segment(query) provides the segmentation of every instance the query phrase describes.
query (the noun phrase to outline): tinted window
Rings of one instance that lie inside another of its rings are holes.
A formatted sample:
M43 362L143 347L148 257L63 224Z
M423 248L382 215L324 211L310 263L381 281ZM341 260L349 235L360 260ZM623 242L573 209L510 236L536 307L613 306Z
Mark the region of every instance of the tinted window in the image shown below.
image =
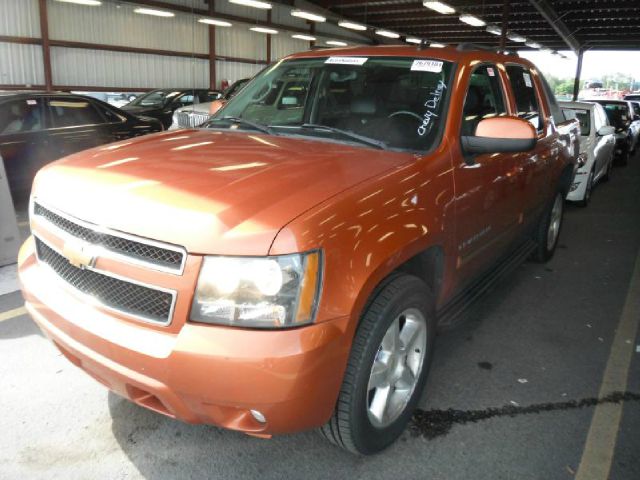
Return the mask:
M587 136L590 134L591 124L590 114L589 110L583 109L573 108L575 109L565 109L565 115L569 118L576 118L580 124L581 136ZM568 111L572 111L575 117L570 116L573 115Z
M605 111L610 124L619 129L623 129L627 127L630 120L629 116L630 114L629 108L627 104L622 102L618 103L608 103L604 102L600 105L602 105Z
M119 115L108 107L101 103L97 103L93 105L101 112L101 114L105 117L109 123L120 123L126 121L125 117Z
M42 99L22 99L18 100L14 100L3 103L0 107L0 134L8 134L41 130L43 126L42 103Z
M502 115L506 114L504 98L498 75L498 71L496 67L492 65L484 65L475 69L471 74L470 81L465 100L461 133L464 135L474 135L478 123L483 119Z
M640 115L640 103L636 102L631 102L632 108L633 106L634 114L636 115Z
M49 105L52 118L52 127L66 127L101 124L105 122L92 103L88 100L75 98L53 98L48 100Z
M517 65L510 65L506 67L512 89L515 97L518 116L531 122L534 127L538 130L542 130L542 123L540 117L539 103L535 91L533 78L529 70Z
M220 98L221 97L221 93L214 91L210 91L208 92L204 92L200 94L200 101L203 103L214 101Z

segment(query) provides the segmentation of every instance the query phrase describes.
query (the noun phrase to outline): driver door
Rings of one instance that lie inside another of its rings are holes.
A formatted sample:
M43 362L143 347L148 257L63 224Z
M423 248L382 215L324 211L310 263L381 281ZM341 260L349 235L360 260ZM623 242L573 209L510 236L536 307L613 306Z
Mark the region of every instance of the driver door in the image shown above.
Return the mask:
M456 275L462 285L483 272L501 256L512 239L515 233L512 227L516 219L512 218L514 210L513 202L517 202L517 187L515 180L514 170L517 166L512 154L484 154L471 157L465 154L459 142L456 146L461 150L453 152L453 159L461 159L454 166L456 217L456 240L457 244ZM460 135L474 135L476 127L481 120L488 118L507 115L506 102L503 83L498 69L492 64L482 64L473 70L470 77L461 120Z

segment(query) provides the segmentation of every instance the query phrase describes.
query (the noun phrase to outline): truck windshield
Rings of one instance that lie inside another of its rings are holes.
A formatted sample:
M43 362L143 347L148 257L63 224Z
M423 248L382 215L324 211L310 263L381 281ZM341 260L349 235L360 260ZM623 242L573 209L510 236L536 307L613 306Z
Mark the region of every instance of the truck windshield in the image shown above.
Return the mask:
M276 135L288 135L359 144L373 148L425 151L434 147L439 137L440 125L444 124L452 63L435 59L394 57L334 57L285 60L263 71L205 125L209 128L253 129Z

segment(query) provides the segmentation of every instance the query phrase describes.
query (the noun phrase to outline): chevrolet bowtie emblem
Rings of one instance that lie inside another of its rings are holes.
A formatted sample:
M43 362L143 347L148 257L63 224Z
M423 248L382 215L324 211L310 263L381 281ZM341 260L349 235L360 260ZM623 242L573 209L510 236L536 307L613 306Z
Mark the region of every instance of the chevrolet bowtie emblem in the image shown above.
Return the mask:
M63 249L63 256L73 265L79 268L83 269L94 266L96 261L95 250L92 245L86 242L78 240L69 240L65 242Z

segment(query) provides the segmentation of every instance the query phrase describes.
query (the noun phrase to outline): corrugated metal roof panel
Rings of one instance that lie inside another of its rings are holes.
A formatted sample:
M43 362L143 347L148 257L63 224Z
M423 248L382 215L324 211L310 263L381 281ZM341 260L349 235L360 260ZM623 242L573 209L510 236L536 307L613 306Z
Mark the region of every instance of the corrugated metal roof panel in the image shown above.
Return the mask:
M37 0L1 0L0 13L0 35L15 36L40 37L39 13Z
M155 55L56 47L52 47L51 52L53 75L53 83L57 85L66 85L164 88L181 87L209 88L209 69L207 60Z
M163 50L203 53L208 53L208 30L206 26L198 22L196 17L189 14L178 14L172 18L164 18L133 13L134 6L126 4L103 3L99 8L82 6L54 1L49 3L49 23L50 39L63 40L158 49Z
M16 44L0 42L0 57L1 61L0 78L0 84L19 85L44 85L44 77L42 53L42 48L38 45L32 45Z

